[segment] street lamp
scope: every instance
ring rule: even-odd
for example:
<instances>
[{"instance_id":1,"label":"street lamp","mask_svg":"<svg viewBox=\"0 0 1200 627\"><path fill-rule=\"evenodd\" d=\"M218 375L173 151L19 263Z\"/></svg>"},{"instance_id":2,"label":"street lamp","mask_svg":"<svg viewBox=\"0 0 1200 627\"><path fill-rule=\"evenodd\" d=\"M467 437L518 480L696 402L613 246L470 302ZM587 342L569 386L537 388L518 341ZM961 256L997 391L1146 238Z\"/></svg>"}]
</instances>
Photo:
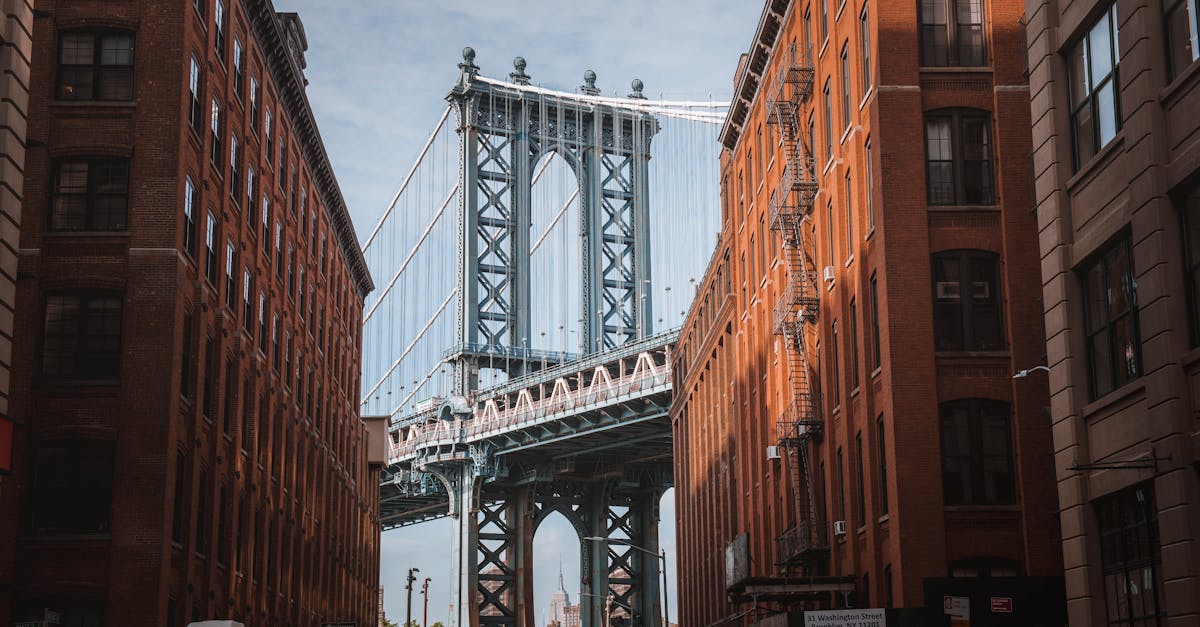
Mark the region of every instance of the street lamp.
<instances>
[{"instance_id":1,"label":"street lamp","mask_svg":"<svg viewBox=\"0 0 1200 627\"><path fill-rule=\"evenodd\" d=\"M1050 368L1045 365L1039 365L1031 368L1022 370L1014 374L1013 379L1017 379L1024 378L1030 375L1035 372L1040 371L1050 372Z\"/></svg>"},{"instance_id":2,"label":"street lamp","mask_svg":"<svg viewBox=\"0 0 1200 627\"><path fill-rule=\"evenodd\" d=\"M427 627L428 595L428 589L431 578L425 576L421 592L423 599L423 614L422 627Z\"/></svg>"},{"instance_id":3,"label":"street lamp","mask_svg":"<svg viewBox=\"0 0 1200 627\"><path fill-rule=\"evenodd\" d=\"M626 609L630 612L630 616L632 617L633 608L620 602L615 600L614 594L610 591L607 595L601 595L589 593L581 593L582 596L605 599L605 625L611 626L612 622L611 620L612 608L614 604Z\"/></svg>"},{"instance_id":4,"label":"street lamp","mask_svg":"<svg viewBox=\"0 0 1200 627\"><path fill-rule=\"evenodd\" d=\"M670 627L669 614L669 607L667 589L667 577L666 570L667 562L665 554L665 549L660 549L660 554L620 538L592 537L584 537L583 540L616 544L620 544L658 558L662 561L662 585L661 596L663 604L664 620L663 627Z\"/></svg>"},{"instance_id":5,"label":"street lamp","mask_svg":"<svg viewBox=\"0 0 1200 627\"><path fill-rule=\"evenodd\" d=\"M414 575L415 572L420 572L419 569L414 567L408 570L406 587L407 593L407 603L405 627L410 627L412 620L412 601L413 583L418 579Z\"/></svg>"}]
</instances>

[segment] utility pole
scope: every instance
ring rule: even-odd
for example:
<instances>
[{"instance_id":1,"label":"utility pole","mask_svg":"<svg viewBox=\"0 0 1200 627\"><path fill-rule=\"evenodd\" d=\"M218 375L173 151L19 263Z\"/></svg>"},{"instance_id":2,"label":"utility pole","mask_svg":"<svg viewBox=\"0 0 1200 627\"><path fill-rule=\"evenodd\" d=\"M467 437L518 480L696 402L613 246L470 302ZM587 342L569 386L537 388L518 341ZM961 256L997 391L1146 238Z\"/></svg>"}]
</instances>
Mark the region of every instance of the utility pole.
<instances>
[{"instance_id":1,"label":"utility pole","mask_svg":"<svg viewBox=\"0 0 1200 627\"><path fill-rule=\"evenodd\" d=\"M407 595L407 600L406 619L404 627L410 627L412 620L412 602L413 582L417 579L413 573L416 572L420 572L418 568L410 568L408 572L406 585Z\"/></svg>"},{"instance_id":2,"label":"utility pole","mask_svg":"<svg viewBox=\"0 0 1200 627\"><path fill-rule=\"evenodd\" d=\"M423 598L423 602L422 627L427 627L428 589L431 578L427 577L424 580L421 593Z\"/></svg>"}]
</instances>

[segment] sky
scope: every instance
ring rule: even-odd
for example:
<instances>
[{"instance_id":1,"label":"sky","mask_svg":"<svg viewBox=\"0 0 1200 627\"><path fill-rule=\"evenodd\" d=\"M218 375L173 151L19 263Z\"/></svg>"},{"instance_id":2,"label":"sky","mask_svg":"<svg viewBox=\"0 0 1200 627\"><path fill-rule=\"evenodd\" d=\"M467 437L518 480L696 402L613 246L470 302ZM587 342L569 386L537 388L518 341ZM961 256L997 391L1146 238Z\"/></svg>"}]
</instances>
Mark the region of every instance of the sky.
<instances>
[{"instance_id":1,"label":"sky","mask_svg":"<svg viewBox=\"0 0 1200 627\"><path fill-rule=\"evenodd\" d=\"M514 56L525 56L533 83L569 91L581 84L585 70L594 70L604 95L626 95L634 78L643 80L647 97L690 100L729 99L739 55L748 50L763 4L750 0L613 0L588 3L555 0L275 0L277 10L299 12L309 43L307 62L308 96L360 239L369 233L419 152L445 106L444 97L456 79L463 46L473 46L482 75L507 77ZM444 519L382 534L381 582L385 589L385 613L399 623L405 616L405 575L409 567L419 568L421 578L430 577L429 622L448 622L450 522ZM539 626L550 594L556 589L560 557L572 602L578 602L579 550L572 528L556 515L542 524L535 538L535 598ZM675 554L673 491L668 493L662 505L661 541L671 561ZM673 562L669 567L672 620L677 620ZM414 593L414 616L420 617L420 594Z\"/></svg>"}]
</instances>

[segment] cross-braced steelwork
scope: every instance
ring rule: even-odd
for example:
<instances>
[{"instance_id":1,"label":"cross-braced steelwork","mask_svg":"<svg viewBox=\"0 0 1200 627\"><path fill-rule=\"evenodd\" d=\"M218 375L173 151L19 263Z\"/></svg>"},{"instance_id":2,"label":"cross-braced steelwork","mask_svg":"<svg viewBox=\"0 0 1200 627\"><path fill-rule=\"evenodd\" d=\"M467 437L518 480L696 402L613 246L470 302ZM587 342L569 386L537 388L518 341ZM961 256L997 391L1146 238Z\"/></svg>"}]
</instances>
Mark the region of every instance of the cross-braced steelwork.
<instances>
[{"instance_id":1,"label":"cross-braced steelwork","mask_svg":"<svg viewBox=\"0 0 1200 627\"><path fill-rule=\"evenodd\" d=\"M555 511L570 523L581 540L582 625L661 626L658 543L659 500L672 483L671 429L667 415L671 399L671 353L677 333L654 331L667 325L653 307L655 293L681 318L691 296L688 278L703 270L703 243L717 226L716 197L689 198L703 183L673 181L657 208L676 211L702 230L683 244L663 276L652 273L650 242L655 223L681 233L680 219L651 213L651 149L667 117L705 128L675 145L708 145L715 193L716 131L724 105L647 101L637 80L627 98L601 96L590 70L575 94L532 86L521 58L505 82L482 76L468 47L447 100L457 120L457 177L421 177L415 165L365 244L370 257L395 262L390 251L379 249L399 206L412 210L412 228L398 230L408 250L379 297L367 309L366 322L388 330L382 343L392 348L377 364L378 379L364 384L364 408L376 400L392 409L388 461L381 493L385 530L447 516L453 519L453 624L533 627L533 533ZM562 159L574 182L570 194L539 210L535 195L551 155ZM406 204L403 197L413 187L445 185L451 188ZM430 245L457 248L453 265L428 254ZM537 298L539 288L575 301L568 306ZM418 159L436 151L445 114ZM386 321L398 315L408 331L394 339ZM441 218L457 204L457 232L452 235ZM550 273L539 282L532 266L540 253ZM430 388L447 365L452 369L445 388ZM537 318L556 306L572 320ZM428 345L432 334L446 339L434 352ZM446 265L456 269L453 277L439 274ZM380 398L396 392L401 400ZM453 313L453 327L442 321Z\"/></svg>"}]
</instances>

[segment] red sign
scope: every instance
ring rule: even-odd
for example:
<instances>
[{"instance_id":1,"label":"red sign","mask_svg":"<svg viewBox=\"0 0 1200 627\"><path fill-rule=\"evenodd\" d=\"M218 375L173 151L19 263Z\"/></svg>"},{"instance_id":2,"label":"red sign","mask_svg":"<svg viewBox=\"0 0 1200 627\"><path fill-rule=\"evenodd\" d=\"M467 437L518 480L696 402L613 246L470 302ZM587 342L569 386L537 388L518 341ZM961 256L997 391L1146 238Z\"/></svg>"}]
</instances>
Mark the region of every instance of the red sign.
<instances>
[{"instance_id":1,"label":"red sign","mask_svg":"<svg viewBox=\"0 0 1200 627\"><path fill-rule=\"evenodd\" d=\"M0 475L10 473L12 469L13 445L14 422L6 415L0 413Z\"/></svg>"},{"instance_id":2,"label":"red sign","mask_svg":"<svg viewBox=\"0 0 1200 627\"><path fill-rule=\"evenodd\" d=\"M990 597L990 604L991 612L996 613L1013 613L1013 599L1010 597Z\"/></svg>"}]
</instances>

